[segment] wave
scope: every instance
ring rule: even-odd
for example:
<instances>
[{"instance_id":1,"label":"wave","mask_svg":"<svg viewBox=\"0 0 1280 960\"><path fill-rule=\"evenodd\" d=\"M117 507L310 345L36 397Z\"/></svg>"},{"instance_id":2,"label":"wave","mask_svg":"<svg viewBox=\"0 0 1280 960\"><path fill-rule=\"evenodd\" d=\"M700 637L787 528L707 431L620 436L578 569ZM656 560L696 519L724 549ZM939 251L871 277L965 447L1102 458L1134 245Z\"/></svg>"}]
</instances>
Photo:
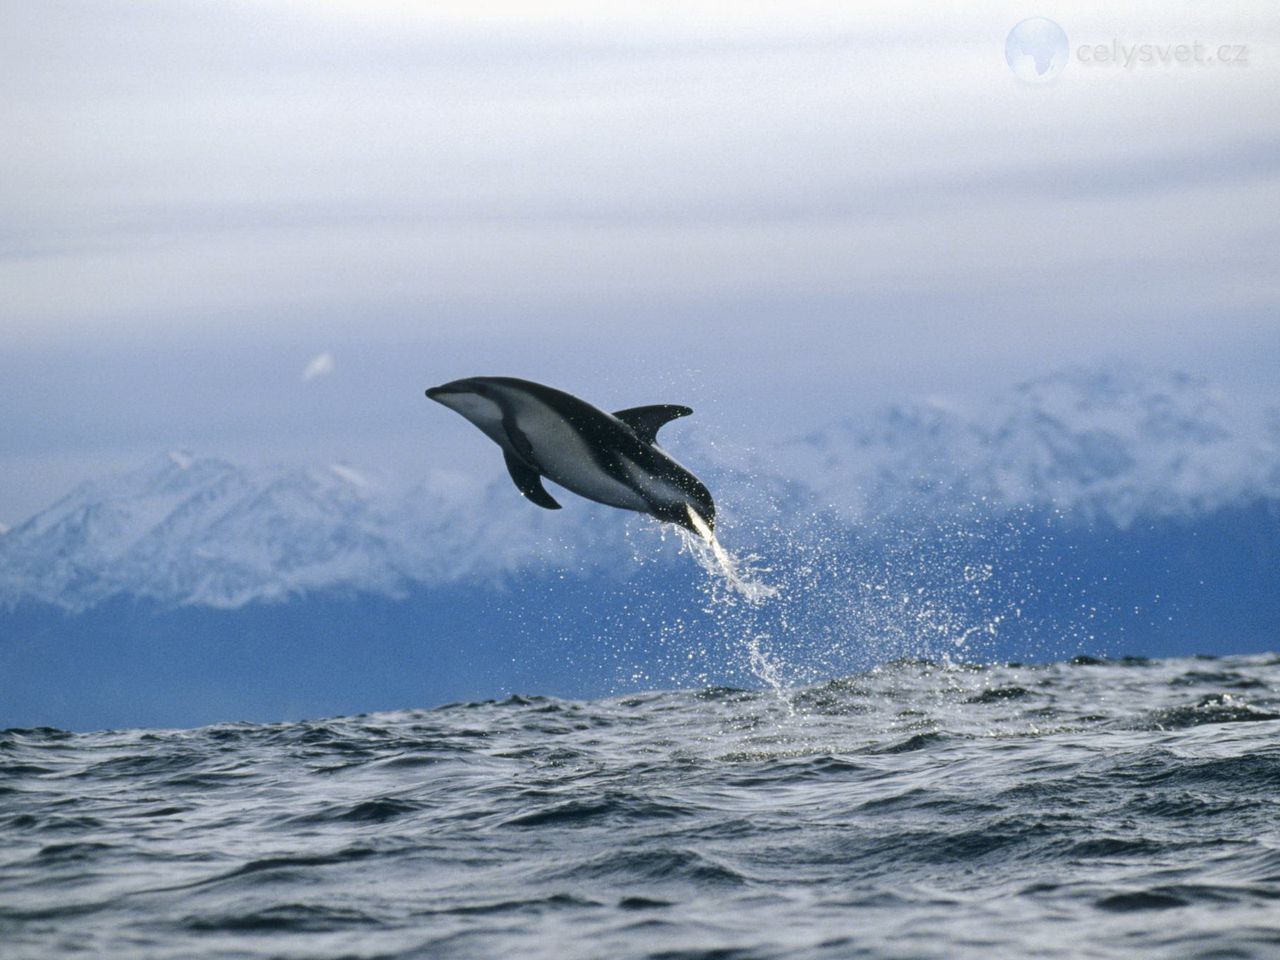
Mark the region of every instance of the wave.
<instances>
[{"instance_id":1,"label":"wave","mask_svg":"<svg viewBox=\"0 0 1280 960\"><path fill-rule=\"evenodd\" d=\"M1280 661L1271 656L1212 660L1080 660L1041 665L966 665L916 658L824 683L761 691L720 686L583 701L526 697L295 723L221 725L188 731L130 730L75 734L44 728L0 731L1 934L7 958L156 953L197 957L489 955L814 957L869 956L1268 955L1277 943L1260 922L1280 898L1280 855L1270 843L1280 771Z\"/></svg>"}]
</instances>

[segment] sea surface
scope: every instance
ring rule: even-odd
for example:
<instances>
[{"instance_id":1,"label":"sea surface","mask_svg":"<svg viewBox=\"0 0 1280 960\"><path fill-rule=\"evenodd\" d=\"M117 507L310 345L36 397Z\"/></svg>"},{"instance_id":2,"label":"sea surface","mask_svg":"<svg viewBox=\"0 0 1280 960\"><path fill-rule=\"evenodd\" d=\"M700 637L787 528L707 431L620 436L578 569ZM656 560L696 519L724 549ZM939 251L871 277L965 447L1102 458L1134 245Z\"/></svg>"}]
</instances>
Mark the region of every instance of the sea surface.
<instances>
[{"instance_id":1,"label":"sea surface","mask_svg":"<svg viewBox=\"0 0 1280 960\"><path fill-rule=\"evenodd\" d=\"M46 728L0 733L0 958L154 958L708 958L1280 957L1280 657L1214 659L1094 661L979 667L912 661L813 686L781 691L693 690L580 702L533 698L306 722L75 734Z\"/></svg>"}]
</instances>

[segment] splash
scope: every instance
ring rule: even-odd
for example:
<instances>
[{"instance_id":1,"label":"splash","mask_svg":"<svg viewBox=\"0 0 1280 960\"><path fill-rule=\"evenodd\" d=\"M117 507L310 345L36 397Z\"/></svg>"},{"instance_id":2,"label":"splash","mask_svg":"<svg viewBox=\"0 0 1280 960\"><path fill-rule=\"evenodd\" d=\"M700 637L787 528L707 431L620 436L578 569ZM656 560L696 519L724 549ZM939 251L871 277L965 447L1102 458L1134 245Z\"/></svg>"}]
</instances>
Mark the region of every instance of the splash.
<instances>
[{"instance_id":1,"label":"splash","mask_svg":"<svg viewBox=\"0 0 1280 960\"><path fill-rule=\"evenodd\" d=\"M754 675L768 685L791 718L795 718L797 714L793 698L788 695L792 688L783 675L784 664L770 651L767 645L770 638L766 633L748 637L746 643L750 667Z\"/></svg>"},{"instance_id":2,"label":"splash","mask_svg":"<svg viewBox=\"0 0 1280 960\"><path fill-rule=\"evenodd\" d=\"M994 661L1016 639L1028 651L1060 636L1059 621L1044 618L1036 597L1048 569L1034 554L1042 535L1017 515L992 515L980 502L942 517L932 511L916 517L855 521L808 502L797 503L773 490L749 489L730 499L748 504L746 513L732 515L714 531L702 517L689 515L686 524L647 525L639 529L671 541L698 565L691 592L675 588L664 572L672 556L647 540L636 544L635 557L649 572L618 584L619 609L596 603L596 628L607 635L619 693L643 686L752 688L772 695L759 702L774 720L769 736L807 737L802 717L814 708L803 688L864 673L886 663L921 663L962 676L974 664Z\"/></svg>"},{"instance_id":3,"label":"splash","mask_svg":"<svg viewBox=\"0 0 1280 960\"><path fill-rule=\"evenodd\" d=\"M794 717L796 689L898 660L964 664L987 660L1007 626L1025 634L1020 607L1028 592L1021 570L1005 560L1022 534L1016 526L986 516L933 518L914 523L865 525L851 538L829 513L815 511L806 515L779 513L754 525L756 539L772 562L765 566L757 554L726 551L700 516L690 512L689 531L678 528L683 544L706 574L704 614L709 631L698 630L696 661L722 664L721 671L774 692ZM670 632L688 639L689 622L682 620Z\"/></svg>"},{"instance_id":4,"label":"splash","mask_svg":"<svg viewBox=\"0 0 1280 960\"><path fill-rule=\"evenodd\" d=\"M739 598L746 601L748 618L768 601L780 595L780 588L763 580L763 571L754 565L758 559L755 555L737 556L723 548L707 522L694 510L686 505L686 509L697 536L680 529L686 547L706 573L714 578L713 583L723 584L727 591L713 592L712 602L720 601L722 612L735 606L733 601ZM734 632L744 639L749 667L753 675L773 690L791 715L794 711L786 692L789 686L783 675L783 664L767 649L768 635L750 630L750 623L738 623Z\"/></svg>"},{"instance_id":5,"label":"splash","mask_svg":"<svg viewBox=\"0 0 1280 960\"><path fill-rule=\"evenodd\" d=\"M752 604L757 605L778 595L778 588L765 582L762 578L762 571L753 566L756 559L753 555L738 557L730 553L722 546L705 520L694 510L686 504L686 510L693 525L698 533L697 537L679 528L685 546L694 557L705 572L720 579L732 592Z\"/></svg>"}]
</instances>

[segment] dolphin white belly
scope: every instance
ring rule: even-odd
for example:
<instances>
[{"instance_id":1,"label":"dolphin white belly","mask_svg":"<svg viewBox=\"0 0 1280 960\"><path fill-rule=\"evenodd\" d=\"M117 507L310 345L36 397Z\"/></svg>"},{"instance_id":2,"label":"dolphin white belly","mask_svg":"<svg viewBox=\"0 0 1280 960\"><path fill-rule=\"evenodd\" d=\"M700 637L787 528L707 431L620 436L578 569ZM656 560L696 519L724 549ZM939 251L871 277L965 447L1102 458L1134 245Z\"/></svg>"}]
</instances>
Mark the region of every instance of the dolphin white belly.
<instances>
[{"instance_id":1,"label":"dolphin white belly","mask_svg":"<svg viewBox=\"0 0 1280 960\"><path fill-rule=\"evenodd\" d=\"M521 404L514 412L514 425L527 441L539 466L548 478L572 491L590 499L620 508L644 512L649 509L649 503L631 487L616 478L600 466L593 452L577 430L556 411L540 403Z\"/></svg>"}]
</instances>

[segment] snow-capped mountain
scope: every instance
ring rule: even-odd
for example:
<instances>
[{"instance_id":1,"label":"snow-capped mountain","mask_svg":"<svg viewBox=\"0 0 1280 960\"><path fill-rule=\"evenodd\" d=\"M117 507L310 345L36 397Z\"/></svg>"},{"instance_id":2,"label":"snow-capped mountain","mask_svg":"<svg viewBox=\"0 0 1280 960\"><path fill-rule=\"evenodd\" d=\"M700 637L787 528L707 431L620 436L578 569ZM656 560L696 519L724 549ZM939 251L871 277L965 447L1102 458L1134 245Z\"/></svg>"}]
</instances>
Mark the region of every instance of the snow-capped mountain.
<instances>
[{"instance_id":1,"label":"snow-capped mountain","mask_svg":"<svg viewBox=\"0 0 1280 960\"><path fill-rule=\"evenodd\" d=\"M575 501L555 515L523 505L505 475L480 484L441 473L397 494L344 463L317 469L252 470L216 459L177 452L163 455L131 472L82 484L55 504L0 537L0 606L34 601L79 610L121 595L168 604L227 608L321 592L359 592L396 597L419 585L493 581L526 567L581 573L619 566L620 559L671 553L653 522ZM934 401L898 406L740 456L706 446L686 458L713 485L728 528L749 544L751 527L785 524L796 515L831 509L833 523L857 523L864 531L878 519L947 514L979 504L984 511L1029 508L1123 528L1142 517L1187 518L1232 506L1280 499L1280 413L1239 410L1204 381L1180 374L1071 370L1032 380L970 412Z\"/></svg>"},{"instance_id":2,"label":"snow-capped mountain","mask_svg":"<svg viewBox=\"0 0 1280 960\"><path fill-rule=\"evenodd\" d=\"M0 605L34 601L81 610L112 597L125 596L161 602L233 609L249 602L282 600L318 591L363 592L397 597L412 585L495 579L536 562L545 568L577 563L609 541L616 548L630 530L592 521L601 513L592 505L579 510L571 539L541 511L523 510L509 483L475 484L441 474L400 493L391 493L346 463L311 469L253 469L176 450L129 472L81 484L62 499L9 532L0 543Z\"/></svg>"},{"instance_id":3,"label":"snow-capped mountain","mask_svg":"<svg viewBox=\"0 0 1280 960\"><path fill-rule=\"evenodd\" d=\"M970 413L939 401L893 407L862 419L851 419L785 443L767 454L766 463L786 463L806 477L821 501L859 518L942 509L963 504L1048 509L1085 521L1105 520L1123 529L1141 517L1190 517L1225 507L1280 497L1280 420L1274 412L1242 409L1205 381L1180 373L1151 373L1127 369L1069 370L1028 381Z\"/></svg>"},{"instance_id":4,"label":"snow-capped mountain","mask_svg":"<svg viewBox=\"0 0 1280 960\"><path fill-rule=\"evenodd\" d=\"M80 608L119 593L229 607L311 584L340 587L351 582L386 590L396 581L369 502L360 487L334 471L294 471L261 478L224 461L174 451L125 474L84 483L5 537L0 566L0 594L11 602L24 598Z\"/></svg>"}]
</instances>

